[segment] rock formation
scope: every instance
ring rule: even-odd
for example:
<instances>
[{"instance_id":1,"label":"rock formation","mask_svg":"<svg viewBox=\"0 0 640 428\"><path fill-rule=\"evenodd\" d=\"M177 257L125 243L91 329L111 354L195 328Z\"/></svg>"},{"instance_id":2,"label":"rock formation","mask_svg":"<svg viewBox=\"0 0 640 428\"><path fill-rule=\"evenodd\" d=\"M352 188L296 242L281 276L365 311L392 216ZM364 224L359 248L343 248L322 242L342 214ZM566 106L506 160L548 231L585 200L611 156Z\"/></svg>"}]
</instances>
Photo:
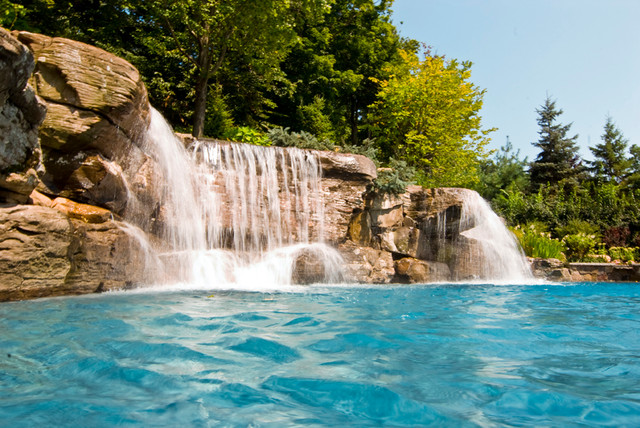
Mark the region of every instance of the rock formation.
<instances>
[{"instance_id":1,"label":"rock formation","mask_svg":"<svg viewBox=\"0 0 640 428\"><path fill-rule=\"evenodd\" d=\"M156 144L145 136L153 115L138 71L125 61L99 49L74 41L24 32L0 31L0 300L96 292L133 286L162 277L163 262L180 256L173 254L151 257L149 239L160 249L167 247L156 234L166 220L166 207L161 206L161 171ZM369 189L376 176L375 164L363 156L332 152L312 152L323 171L318 193L324 202L323 221L310 217L303 225L312 240L320 236L341 253L344 261L344 280L371 283L405 282L416 283L474 278L482 275L477 266L478 242L471 232L476 223L463 218L463 203L468 191L461 189L424 189L413 185L401 196L379 195ZM308 283L335 277L317 250L301 250L292 267L293 282ZM283 215L295 216L297 206L282 206ZM232 213L225 213L220 221L227 222ZM143 231L122 220L137 224Z\"/></svg>"},{"instance_id":2,"label":"rock formation","mask_svg":"<svg viewBox=\"0 0 640 428\"><path fill-rule=\"evenodd\" d=\"M38 141L38 128L45 116L45 106L27 83L34 68L33 58L28 49L14 38L5 29L0 28L0 201L15 203L25 203L38 182L37 174L41 169L41 153Z\"/></svg>"},{"instance_id":3,"label":"rock formation","mask_svg":"<svg viewBox=\"0 0 640 428\"><path fill-rule=\"evenodd\" d=\"M124 60L95 47L63 38L54 38L26 32L15 32L16 39L29 48L35 58L35 69L30 81L37 94L46 103L47 115L40 128L40 143L42 147L45 170L38 188L41 193L54 197L59 196L106 208L120 215L124 215L131 195L147 202L155 199L146 185L149 181L149 157L144 150L144 136L150 120L150 109L146 89L136 68ZM153 208L144 211L153 212Z\"/></svg>"},{"instance_id":4,"label":"rock formation","mask_svg":"<svg viewBox=\"0 0 640 428\"><path fill-rule=\"evenodd\" d=\"M129 226L116 220L118 214L123 214L137 179L144 183L149 158L142 150L149 108L145 89L135 68L124 61L99 49L65 39L55 39L24 32L11 34L0 28L0 277L0 301L63 294L76 294L122 288L142 281L145 275L142 243L127 232Z\"/></svg>"}]
</instances>

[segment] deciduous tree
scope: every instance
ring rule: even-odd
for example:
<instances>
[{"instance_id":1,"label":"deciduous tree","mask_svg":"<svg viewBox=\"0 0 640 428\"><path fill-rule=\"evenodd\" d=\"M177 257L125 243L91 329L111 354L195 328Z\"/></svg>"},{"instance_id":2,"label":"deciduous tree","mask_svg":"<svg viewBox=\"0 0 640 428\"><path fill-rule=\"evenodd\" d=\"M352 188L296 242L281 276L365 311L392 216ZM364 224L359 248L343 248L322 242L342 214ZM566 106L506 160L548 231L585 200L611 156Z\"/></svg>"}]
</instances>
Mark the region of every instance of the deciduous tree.
<instances>
[{"instance_id":1,"label":"deciduous tree","mask_svg":"<svg viewBox=\"0 0 640 428\"><path fill-rule=\"evenodd\" d=\"M411 52L402 51L402 63L391 67L389 79L375 81L379 84L378 100L370 106L371 131L381 148L383 157L393 157L404 160L419 170L420 184L431 186L468 186L478 181L478 162L488 155L485 147L489 140L488 135L493 129L482 129L480 112L485 91L470 82L472 63L449 60L426 51L422 57Z\"/></svg>"}]
</instances>

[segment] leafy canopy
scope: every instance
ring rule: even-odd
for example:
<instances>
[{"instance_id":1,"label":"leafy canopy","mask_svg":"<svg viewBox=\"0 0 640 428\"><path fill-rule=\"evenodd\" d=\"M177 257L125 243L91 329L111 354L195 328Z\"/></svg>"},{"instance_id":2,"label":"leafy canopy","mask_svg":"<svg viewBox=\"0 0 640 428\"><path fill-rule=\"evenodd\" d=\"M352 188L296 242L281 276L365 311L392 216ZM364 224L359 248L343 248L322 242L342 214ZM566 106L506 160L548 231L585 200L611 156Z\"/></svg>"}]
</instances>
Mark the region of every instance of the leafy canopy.
<instances>
[{"instance_id":1,"label":"leafy canopy","mask_svg":"<svg viewBox=\"0 0 640 428\"><path fill-rule=\"evenodd\" d=\"M419 184L427 186L468 186L478 181L478 163L488 155L485 147L489 141L488 135L494 129L482 130L480 113L484 91L469 81L471 74L471 63L448 60L441 56L434 56L427 49L422 58L417 54L406 51L399 51L403 61L389 66L390 78L381 80L373 79L379 86L377 99L370 107L370 130L380 146L383 158L395 157L418 169Z\"/></svg>"}]
</instances>

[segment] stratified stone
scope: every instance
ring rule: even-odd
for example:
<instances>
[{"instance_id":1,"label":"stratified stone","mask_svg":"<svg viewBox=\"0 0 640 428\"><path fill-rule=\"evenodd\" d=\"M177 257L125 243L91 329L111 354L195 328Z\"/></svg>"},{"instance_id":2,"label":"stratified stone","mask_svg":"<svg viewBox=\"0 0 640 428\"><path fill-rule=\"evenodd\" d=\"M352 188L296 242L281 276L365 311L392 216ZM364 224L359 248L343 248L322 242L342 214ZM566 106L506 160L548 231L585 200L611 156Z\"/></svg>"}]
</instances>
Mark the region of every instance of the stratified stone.
<instances>
[{"instance_id":1,"label":"stratified stone","mask_svg":"<svg viewBox=\"0 0 640 428\"><path fill-rule=\"evenodd\" d=\"M86 223L103 223L113 219L113 213L106 209L91 205L78 203L62 197L59 197L52 200L51 207L67 215L69 218L81 220Z\"/></svg>"},{"instance_id":2,"label":"stratified stone","mask_svg":"<svg viewBox=\"0 0 640 428\"><path fill-rule=\"evenodd\" d=\"M403 258L395 262L395 268L397 276L404 282L415 283L443 282L451 280L451 273L449 268L446 264L437 262L431 262L420 260L413 258Z\"/></svg>"},{"instance_id":3,"label":"stratified stone","mask_svg":"<svg viewBox=\"0 0 640 428\"><path fill-rule=\"evenodd\" d=\"M142 242L126 232L126 226L114 221L92 224L70 218L56 209L33 205L18 205L9 207L0 207L0 301L13 300L50 296L89 293L124 288L155 279L152 272L145 268L149 253Z\"/></svg>"},{"instance_id":4,"label":"stratified stone","mask_svg":"<svg viewBox=\"0 0 640 428\"><path fill-rule=\"evenodd\" d=\"M326 151L318 151L317 153L323 172L323 176L329 178L337 178L343 180L355 182L359 181L366 184L377 178L377 171L374 163L367 157L360 155Z\"/></svg>"},{"instance_id":5,"label":"stratified stone","mask_svg":"<svg viewBox=\"0 0 640 428\"><path fill-rule=\"evenodd\" d=\"M73 235L73 227L70 221L64 214L50 208L35 206L15 206L0 209L0 301L37 297L63 293L65 279L72 266L69 253L74 244Z\"/></svg>"},{"instance_id":6,"label":"stratified stone","mask_svg":"<svg viewBox=\"0 0 640 428\"><path fill-rule=\"evenodd\" d=\"M140 75L136 68L126 61L101 49L79 42L62 38L54 38L27 32L16 32L17 38L31 49L36 59L36 69L34 75L34 85L39 96L43 98L49 103L60 104L95 113L123 131L127 138L136 143L140 143L150 119L150 110L146 91ZM78 133L86 132L86 127L79 127ZM42 145L48 145L49 140L43 139Z\"/></svg>"},{"instance_id":7,"label":"stratified stone","mask_svg":"<svg viewBox=\"0 0 640 428\"><path fill-rule=\"evenodd\" d=\"M34 67L33 57L27 48L8 32L0 27L0 201L7 203L24 203L37 183L37 173L41 169L40 158L41 153L38 141L38 127L42 121L46 110L44 104L35 94L31 87L27 85L27 81Z\"/></svg>"}]
</instances>

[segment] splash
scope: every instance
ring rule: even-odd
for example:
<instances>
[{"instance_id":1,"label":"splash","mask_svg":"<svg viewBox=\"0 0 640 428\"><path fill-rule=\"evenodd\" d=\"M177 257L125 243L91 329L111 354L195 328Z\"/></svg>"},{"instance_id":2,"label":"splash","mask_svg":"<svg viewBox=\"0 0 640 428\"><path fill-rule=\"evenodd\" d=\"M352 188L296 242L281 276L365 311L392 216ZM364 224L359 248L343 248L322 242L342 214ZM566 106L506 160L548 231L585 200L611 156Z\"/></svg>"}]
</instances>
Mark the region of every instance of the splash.
<instances>
[{"instance_id":1,"label":"splash","mask_svg":"<svg viewBox=\"0 0 640 428\"><path fill-rule=\"evenodd\" d=\"M456 189L461 202L459 213L452 210L442 211L437 217L435 226L437 241L434 245L438 250L438 261L446 262L451 268L454 280L479 280L504 281L514 283L530 282L533 278L528 261L515 237L506 227L500 218L477 192L466 189Z\"/></svg>"},{"instance_id":2,"label":"splash","mask_svg":"<svg viewBox=\"0 0 640 428\"><path fill-rule=\"evenodd\" d=\"M276 284L289 285L292 281L305 282L311 277L321 283L341 280L341 260L337 251L324 244L324 203L320 184L321 168L316 155L309 151L237 144L212 140L196 141L187 149L177 137L161 115L153 109L148 135L147 150L153 154L158 165L157 181L162 184L157 191L160 207L156 221L159 236L165 247L156 248L157 256L162 262L164 283L183 283L200 288L230 287L255 289L257 284L272 287Z\"/></svg>"}]
</instances>

